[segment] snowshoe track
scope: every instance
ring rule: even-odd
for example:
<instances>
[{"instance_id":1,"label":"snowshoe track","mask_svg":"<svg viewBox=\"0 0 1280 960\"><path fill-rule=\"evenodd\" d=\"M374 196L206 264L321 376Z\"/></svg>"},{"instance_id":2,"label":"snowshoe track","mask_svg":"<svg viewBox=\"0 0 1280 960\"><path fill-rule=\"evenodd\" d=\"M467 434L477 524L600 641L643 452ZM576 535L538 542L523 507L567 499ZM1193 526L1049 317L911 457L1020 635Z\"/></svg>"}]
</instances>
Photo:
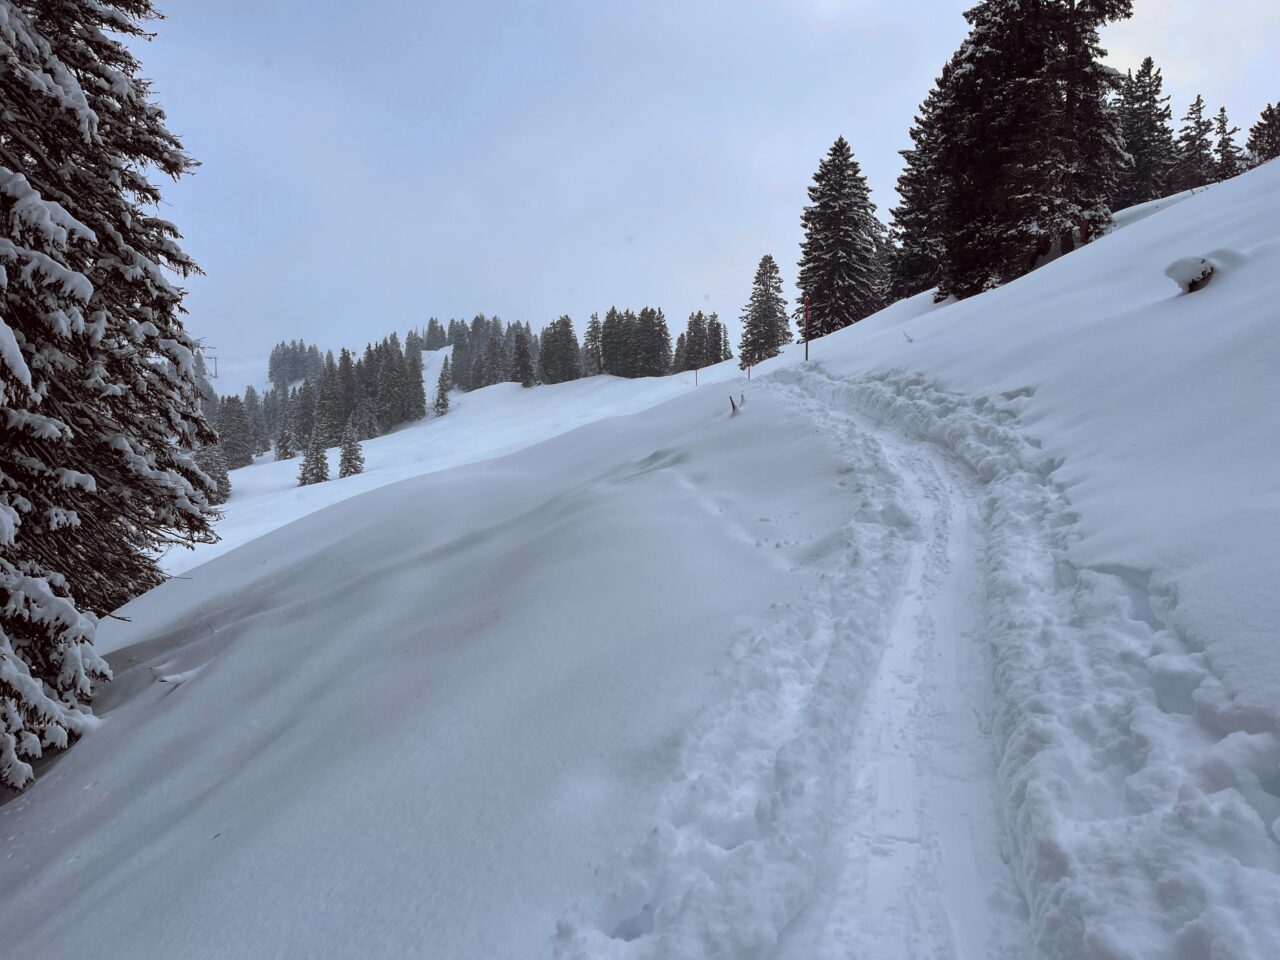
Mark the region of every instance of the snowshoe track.
<instances>
[{"instance_id":1,"label":"snowshoe track","mask_svg":"<svg viewBox=\"0 0 1280 960\"><path fill-rule=\"evenodd\" d=\"M559 958L1024 957L1271 957L1280 941L1279 738L1234 714L1210 663L1172 626L1177 590L1140 570L1080 569L1068 560L1076 516L1054 475L1059 465L1019 430L1019 412L1031 390L965 399L902 373L855 379L831 378L815 365L780 370L756 388L784 392L842 445L849 465L850 521L840 533L841 548L814 567L817 584L806 602L771 611L757 634L739 638L729 670L730 696L704 710L687 731L676 775L643 846L599 870L601 896L562 919L553 942ZM1244 931L1229 918L1242 915L1254 921Z\"/></svg>"}]
</instances>

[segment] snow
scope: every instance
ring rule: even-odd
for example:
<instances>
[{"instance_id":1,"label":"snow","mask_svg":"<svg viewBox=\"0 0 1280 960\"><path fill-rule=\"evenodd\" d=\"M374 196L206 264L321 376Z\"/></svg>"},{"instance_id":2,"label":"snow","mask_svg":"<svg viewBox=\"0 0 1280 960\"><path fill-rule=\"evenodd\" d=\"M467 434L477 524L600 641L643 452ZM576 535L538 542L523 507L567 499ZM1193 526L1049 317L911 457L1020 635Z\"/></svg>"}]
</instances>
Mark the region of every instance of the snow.
<instances>
[{"instance_id":1,"label":"snow","mask_svg":"<svg viewBox=\"0 0 1280 960\"><path fill-rule=\"evenodd\" d=\"M117 679L95 705L100 719L69 752L41 762L34 787L0 807L0 925L15 956L380 956L620 958L829 957L1258 958L1280 954L1280 595L1280 396L1280 240L1280 165L1120 217L1123 228L1001 289L958 303L906 300L846 330L757 366L749 383L730 362L691 376L629 382L604 377L526 391L512 384L455 396L454 410L365 444L366 475L297 489L297 460L235 470L220 545L165 558L177 578L130 604L99 629ZM1171 262L1203 256L1219 267L1211 284L1185 296L1164 275ZM750 402L733 418L726 399L743 391Z\"/></svg>"}]
</instances>

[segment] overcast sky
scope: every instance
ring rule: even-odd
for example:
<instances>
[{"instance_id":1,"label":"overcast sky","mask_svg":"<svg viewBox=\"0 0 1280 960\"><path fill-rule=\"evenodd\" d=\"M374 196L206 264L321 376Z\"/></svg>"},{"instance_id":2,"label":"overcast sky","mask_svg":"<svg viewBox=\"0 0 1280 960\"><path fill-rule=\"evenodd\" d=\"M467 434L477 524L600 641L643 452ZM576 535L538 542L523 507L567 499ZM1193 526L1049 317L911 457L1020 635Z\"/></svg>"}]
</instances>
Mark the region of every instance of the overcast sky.
<instances>
[{"instance_id":1,"label":"overcast sky","mask_svg":"<svg viewBox=\"0 0 1280 960\"><path fill-rule=\"evenodd\" d=\"M716 310L736 327L757 261L766 251L778 259L791 296L805 190L819 159L838 134L848 138L886 218L913 111L966 31L961 14L970 0L782 0L473 2L281 0L159 0L166 19L140 53L173 128L203 167L166 191L167 209L208 276L189 281L189 329L217 349L225 393L265 379L265 354L278 340L299 337L336 350L438 318L493 314L539 327L566 312L578 323L609 306L661 306L675 333L692 309ZM1197 90L1246 130L1266 101L1280 99L1280 2L1236 0L1206 17L1203 2L1137 0L1135 18L1104 36L1116 66L1134 65L1149 52L1163 69L1177 117Z\"/></svg>"}]
</instances>

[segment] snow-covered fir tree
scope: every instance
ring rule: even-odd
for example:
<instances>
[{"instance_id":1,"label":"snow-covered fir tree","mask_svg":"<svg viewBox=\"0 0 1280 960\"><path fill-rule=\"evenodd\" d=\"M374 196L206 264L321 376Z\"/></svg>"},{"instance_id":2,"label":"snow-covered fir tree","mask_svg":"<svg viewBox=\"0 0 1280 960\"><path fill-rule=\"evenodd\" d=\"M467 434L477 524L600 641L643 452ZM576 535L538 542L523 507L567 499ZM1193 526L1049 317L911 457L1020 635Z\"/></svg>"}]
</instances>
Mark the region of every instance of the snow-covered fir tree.
<instances>
[{"instance_id":1,"label":"snow-covered fir tree","mask_svg":"<svg viewBox=\"0 0 1280 960\"><path fill-rule=\"evenodd\" d=\"M243 401L244 411L249 424L253 450L255 455L265 452L269 449L270 445L263 404L256 389L251 385L246 388Z\"/></svg>"},{"instance_id":2,"label":"snow-covered fir tree","mask_svg":"<svg viewBox=\"0 0 1280 960\"><path fill-rule=\"evenodd\" d=\"M631 372L628 364L631 357L632 326L634 322L634 314L630 318L615 307L611 307L607 312L601 326L601 346L602 372L616 376L630 376Z\"/></svg>"},{"instance_id":3,"label":"snow-covered fir tree","mask_svg":"<svg viewBox=\"0 0 1280 960\"><path fill-rule=\"evenodd\" d=\"M300 486L315 484L329 480L329 472L326 452L320 432L316 430L312 434L306 445L301 464L298 481Z\"/></svg>"},{"instance_id":4,"label":"snow-covered fir tree","mask_svg":"<svg viewBox=\"0 0 1280 960\"><path fill-rule=\"evenodd\" d=\"M535 375L528 335L521 327L516 333L514 342L512 366L512 379L526 388L532 388L535 383Z\"/></svg>"},{"instance_id":5,"label":"snow-covered fir tree","mask_svg":"<svg viewBox=\"0 0 1280 960\"><path fill-rule=\"evenodd\" d=\"M439 350L447 345L447 334L437 318L431 317L428 322L424 339L424 349L431 351Z\"/></svg>"},{"instance_id":6,"label":"snow-covered fir tree","mask_svg":"<svg viewBox=\"0 0 1280 960\"><path fill-rule=\"evenodd\" d=\"M1229 179L1241 173L1245 168L1243 153L1234 141L1234 135L1240 132L1238 127L1231 126L1224 106L1220 108L1214 119L1215 142L1214 147L1214 176L1219 181Z\"/></svg>"},{"instance_id":7,"label":"snow-covered fir tree","mask_svg":"<svg viewBox=\"0 0 1280 960\"><path fill-rule=\"evenodd\" d=\"M636 333L634 343L633 375L639 377L666 376L671 372L672 354L671 339L663 311L659 308L644 307L636 317Z\"/></svg>"},{"instance_id":8,"label":"snow-covered fir tree","mask_svg":"<svg viewBox=\"0 0 1280 960\"><path fill-rule=\"evenodd\" d=\"M940 138L938 115L945 96L953 64L948 63L923 103L909 132L913 146L900 152L905 166L896 183L901 202L892 210L891 251L888 269L888 296L894 300L912 296L937 285L944 251L941 226L945 193L943 179L944 173L939 160Z\"/></svg>"},{"instance_id":9,"label":"snow-covered fir tree","mask_svg":"<svg viewBox=\"0 0 1280 960\"><path fill-rule=\"evenodd\" d=\"M66 0L58 3L0 0L0 424L0 768L0 783L17 789L32 779L32 759L68 743L86 729L94 686L111 672L92 647L97 618L164 579L155 562L163 544L210 540L215 486L194 461L193 449L216 439L201 415L195 349L181 322L183 291L171 279L196 270L178 244L178 230L154 213L162 198L146 173L178 178L194 165L166 125L135 55L154 12L147 0Z\"/></svg>"},{"instance_id":10,"label":"snow-covered fir tree","mask_svg":"<svg viewBox=\"0 0 1280 960\"><path fill-rule=\"evenodd\" d=\"M232 487L224 454L220 443L201 445L195 452L195 460L197 464L213 482L215 488L209 499L212 504L221 505L229 499Z\"/></svg>"},{"instance_id":11,"label":"snow-covered fir tree","mask_svg":"<svg viewBox=\"0 0 1280 960\"><path fill-rule=\"evenodd\" d=\"M275 441L274 449L276 461L288 460L296 456L298 446L294 433L291 420L287 417L280 422Z\"/></svg>"},{"instance_id":12,"label":"snow-covered fir tree","mask_svg":"<svg viewBox=\"0 0 1280 960\"><path fill-rule=\"evenodd\" d=\"M1111 97L1116 77L1103 63L1098 34L1103 25L1131 14L1131 0L1103 0L1085 5L1071 0L1045 0L1031 5L1018 0L985 0L964 14L972 30L956 56L945 99L939 106L940 163L945 194L942 209L943 256L937 297L969 296L1022 275L1053 250L1065 252L1102 234L1111 222L1110 204L1126 161L1119 116Z\"/></svg>"},{"instance_id":13,"label":"snow-covered fir tree","mask_svg":"<svg viewBox=\"0 0 1280 960\"><path fill-rule=\"evenodd\" d=\"M1170 98L1163 94L1163 81L1161 72L1150 57L1145 57L1136 73L1130 73L1120 87L1120 115L1125 148L1131 160L1120 174L1116 203L1117 207L1127 207L1167 195L1170 175L1176 161L1176 151L1171 124Z\"/></svg>"},{"instance_id":14,"label":"snow-covered fir tree","mask_svg":"<svg viewBox=\"0 0 1280 960\"><path fill-rule=\"evenodd\" d=\"M602 345L602 324L597 313L592 313L583 337L582 356L582 370L585 377L595 376L604 372Z\"/></svg>"},{"instance_id":15,"label":"snow-covered fir tree","mask_svg":"<svg viewBox=\"0 0 1280 960\"><path fill-rule=\"evenodd\" d=\"M791 333L787 317L786 302L782 294L782 279L777 264L771 255L766 254L761 258L754 278L750 297L741 315L742 333L739 349L739 366L744 369L777 355L784 344L791 341Z\"/></svg>"},{"instance_id":16,"label":"snow-covered fir tree","mask_svg":"<svg viewBox=\"0 0 1280 960\"><path fill-rule=\"evenodd\" d=\"M339 472L339 479L360 474L364 468L364 458L361 445L356 435L355 427L353 422L349 422L344 428L340 443Z\"/></svg>"},{"instance_id":17,"label":"snow-covered fir tree","mask_svg":"<svg viewBox=\"0 0 1280 960\"><path fill-rule=\"evenodd\" d=\"M540 379L542 383L553 384L573 380L581 376L581 350L571 318L565 315L552 322L543 331L541 337L540 366Z\"/></svg>"},{"instance_id":18,"label":"snow-covered fir tree","mask_svg":"<svg viewBox=\"0 0 1280 960\"><path fill-rule=\"evenodd\" d=\"M800 333L809 340L844 328L881 308L884 266L879 257L878 237L881 230L865 179L847 141L841 136L835 141L820 164L808 192L811 204L803 209L802 221L805 237L802 246L797 283L802 300L797 312L798 322L804 324L803 298L809 299L809 328Z\"/></svg>"},{"instance_id":19,"label":"snow-covered fir tree","mask_svg":"<svg viewBox=\"0 0 1280 960\"><path fill-rule=\"evenodd\" d=\"M317 393L311 380L306 380L297 388L290 405L292 415L294 436L300 445L302 440L311 436L316 419Z\"/></svg>"},{"instance_id":20,"label":"snow-covered fir tree","mask_svg":"<svg viewBox=\"0 0 1280 960\"><path fill-rule=\"evenodd\" d=\"M1246 146L1247 158L1250 165L1255 166L1273 159L1280 157L1280 102L1264 107L1257 122L1251 126Z\"/></svg>"},{"instance_id":21,"label":"snow-covered fir tree","mask_svg":"<svg viewBox=\"0 0 1280 960\"><path fill-rule=\"evenodd\" d=\"M434 413L438 416L443 416L449 410L449 393L452 388L450 358L446 356L442 363L437 383L436 393L433 405Z\"/></svg>"},{"instance_id":22,"label":"snow-covered fir tree","mask_svg":"<svg viewBox=\"0 0 1280 960\"><path fill-rule=\"evenodd\" d=\"M255 444L250 424L242 398L233 395L225 397L220 401L218 424L219 443L228 469L237 469L251 464L255 453Z\"/></svg>"},{"instance_id":23,"label":"snow-covered fir tree","mask_svg":"<svg viewBox=\"0 0 1280 960\"><path fill-rule=\"evenodd\" d=\"M425 417L427 412L422 355L420 350L415 350L406 358L405 403L405 416L408 421L415 421Z\"/></svg>"},{"instance_id":24,"label":"snow-covered fir tree","mask_svg":"<svg viewBox=\"0 0 1280 960\"><path fill-rule=\"evenodd\" d=\"M1211 136L1213 132L1213 121L1205 115L1205 106L1202 96L1197 95L1183 118L1176 142L1177 159L1171 175L1170 189L1176 192L1195 188L1214 182L1216 177Z\"/></svg>"}]
</instances>

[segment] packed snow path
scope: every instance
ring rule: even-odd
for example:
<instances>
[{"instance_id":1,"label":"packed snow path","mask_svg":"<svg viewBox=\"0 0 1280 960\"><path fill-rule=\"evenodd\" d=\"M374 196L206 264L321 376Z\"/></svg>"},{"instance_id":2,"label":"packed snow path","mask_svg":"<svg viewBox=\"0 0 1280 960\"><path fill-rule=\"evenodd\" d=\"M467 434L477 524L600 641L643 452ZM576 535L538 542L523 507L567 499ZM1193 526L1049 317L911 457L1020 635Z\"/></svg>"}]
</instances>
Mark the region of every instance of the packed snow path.
<instances>
[{"instance_id":1,"label":"packed snow path","mask_svg":"<svg viewBox=\"0 0 1280 960\"><path fill-rule=\"evenodd\" d=\"M920 514L915 520L920 532L907 572L906 591L858 710L850 759L853 773L817 871L814 898L782 935L777 958L862 957L998 958L1026 956L1025 908L1001 853L997 815L994 752L990 739L991 666L982 644L981 532L974 485L936 451L922 445L897 451L896 459ZM865 422L848 428L867 430Z\"/></svg>"},{"instance_id":2,"label":"packed snow path","mask_svg":"<svg viewBox=\"0 0 1280 960\"><path fill-rule=\"evenodd\" d=\"M918 956L964 959L1027 955L1026 909L1000 851L994 751L990 740L991 666L982 646L983 586L976 488L938 447L875 426L850 407L815 395L825 378L803 373L789 386L760 384L755 393L790 405L842 450L850 523L805 556L819 586L742 642L730 675L735 693L707 709L686 735L680 767L648 841L630 857L601 870L608 893L601 904L585 904L561 924L556 941L560 956L825 958Z\"/></svg>"},{"instance_id":3,"label":"packed snow path","mask_svg":"<svg viewBox=\"0 0 1280 960\"><path fill-rule=\"evenodd\" d=\"M1060 464L1022 433L1019 413L1032 391L966 399L906 374L840 379L814 366L785 368L755 390L785 393L843 446L852 520L804 559L818 583L802 602L787 605L740 643L727 677L730 696L706 708L685 732L676 771L641 847L599 868L603 894L578 905L558 925L555 941L559 957L667 958L1012 957L1262 957L1280 940L1273 903L1280 902L1280 855L1269 826L1280 812L1275 735L1206 720L1223 687L1206 658L1169 623L1176 596L1155 590L1142 570L1074 566L1066 554L1078 519L1054 476Z\"/></svg>"}]
</instances>

